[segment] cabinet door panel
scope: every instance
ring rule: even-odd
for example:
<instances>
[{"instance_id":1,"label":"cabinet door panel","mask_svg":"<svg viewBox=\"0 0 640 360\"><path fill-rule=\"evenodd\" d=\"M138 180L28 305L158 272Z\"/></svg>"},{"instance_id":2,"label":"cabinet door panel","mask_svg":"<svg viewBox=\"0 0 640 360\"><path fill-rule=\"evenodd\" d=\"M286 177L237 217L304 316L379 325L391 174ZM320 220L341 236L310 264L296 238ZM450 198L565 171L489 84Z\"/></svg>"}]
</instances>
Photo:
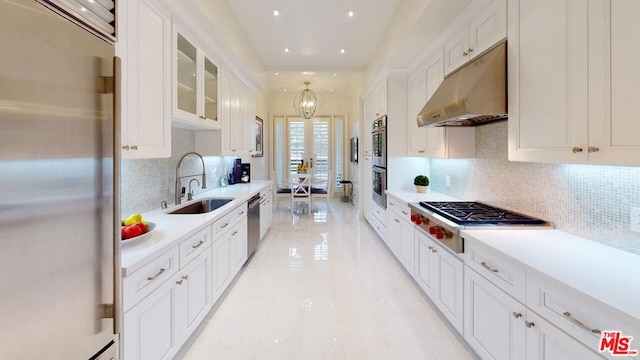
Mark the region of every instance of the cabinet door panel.
<instances>
[{"instance_id":1,"label":"cabinet door panel","mask_svg":"<svg viewBox=\"0 0 640 360\"><path fill-rule=\"evenodd\" d=\"M506 37L506 0L494 0L472 19L469 26L469 43L470 55L472 59L479 55L484 51Z\"/></svg>"},{"instance_id":2,"label":"cabinet door panel","mask_svg":"<svg viewBox=\"0 0 640 360\"><path fill-rule=\"evenodd\" d=\"M526 350L525 345L525 307L471 269L465 266L464 271L465 294L464 337L469 344L483 359L512 360L524 359Z\"/></svg>"},{"instance_id":3,"label":"cabinet door panel","mask_svg":"<svg viewBox=\"0 0 640 360\"><path fill-rule=\"evenodd\" d=\"M575 339L559 329L536 314L532 311L527 311L527 321L533 323L532 327L527 329L526 342L526 360L562 360L569 359L592 360L600 360L603 358Z\"/></svg>"},{"instance_id":4,"label":"cabinet door panel","mask_svg":"<svg viewBox=\"0 0 640 360\"><path fill-rule=\"evenodd\" d=\"M589 162L607 164L640 165L640 140L637 135L640 131L640 124L637 120L637 104L640 99L636 87L640 79L640 72L638 72L637 60L640 55L640 40L638 36L637 15L640 11L640 2L631 0L602 1L590 1L589 14L589 63L590 69L589 92L589 146L599 151L589 153Z\"/></svg>"},{"instance_id":5,"label":"cabinet door panel","mask_svg":"<svg viewBox=\"0 0 640 360\"><path fill-rule=\"evenodd\" d=\"M124 359L150 360L171 359L177 351L176 314L176 289L170 279L161 287L156 290L124 315Z\"/></svg>"},{"instance_id":6,"label":"cabinet door panel","mask_svg":"<svg viewBox=\"0 0 640 360\"><path fill-rule=\"evenodd\" d=\"M444 60L445 74L448 74L462 65L469 60L468 52L469 46L469 40L468 27L464 27L445 42L444 49Z\"/></svg>"},{"instance_id":7,"label":"cabinet door panel","mask_svg":"<svg viewBox=\"0 0 640 360\"><path fill-rule=\"evenodd\" d=\"M584 162L587 158L588 101L587 82L587 2L571 0L512 0L509 7L509 100L509 159L514 160L556 162ZM583 151L571 151L575 147Z\"/></svg>"},{"instance_id":8,"label":"cabinet door panel","mask_svg":"<svg viewBox=\"0 0 640 360\"><path fill-rule=\"evenodd\" d=\"M414 236L414 232L413 225L405 221L400 221L401 227L401 239L402 243L401 248L402 261L406 269L411 275L413 278L414 270L415 247ZM392 234L389 232L388 237Z\"/></svg>"},{"instance_id":9,"label":"cabinet door panel","mask_svg":"<svg viewBox=\"0 0 640 360\"><path fill-rule=\"evenodd\" d=\"M434 247L430 243L431 241L419 230L415 230L415 237L417 245L416 267L415 274L415 278L417 282L429 298L433 299L434 295L434 284L433 286L434 278L432 272L434 268L432 264L433 260L431 249Z\"/></svg>"},{"instance_id":10,"label":"cabinet door panel","mask_svg":"<svg viewBox=\"0 0 640 360\"><path fill-rule=\"evenodd\" d=\"M223 235L223 238L216 241L213 245L213 254L212 258L214 262L213 269L214 299L217 300L224 291L228 282L230 275L230 258L231 254L230 250L229 235Z\"/></svg>"},{"instance_id":11,"label":"cabinet door panel","mask_svg":"<svg viewBox=\"0 0 640 360\"><path fill-rule=\"evenodd\" d=\"M408 107L408 129L409 137L408 148L409 155L420 156L424 156L426 152L427 128L417 126L416 117L424 105L427 99L427 71L422 71L408 81L409 90L408 91L409 102Z\"/></svg>"},{"instance_id":12,"label":"cabinet door panel","mask_svg":"<svg viewBox=\"0 0 640 360\"><path fill-rule=\"evenodd\" d=\"M434 301L443 314L460 333L462 333L463 325L463 272L464 266L461 260L449 253L442 247L434 243L433 247L435 251L431 251L433 259L431 262L433 267L432 270L435 278Z\"/></svg>"},{"instance_id":13,"label":"cabinet door panel","mask_svg":"<svg viewBox=\"0 0 640 360\"><path fill-rule=\"evenodd\" d=\"M208 312L211 304L211 253L205 252L192 262L183 272L182 283L178 286L183 296L181 305L179 311L183 311L182 338L184 342L193 332L201 322Z\"/></svg>"}]
</instances>

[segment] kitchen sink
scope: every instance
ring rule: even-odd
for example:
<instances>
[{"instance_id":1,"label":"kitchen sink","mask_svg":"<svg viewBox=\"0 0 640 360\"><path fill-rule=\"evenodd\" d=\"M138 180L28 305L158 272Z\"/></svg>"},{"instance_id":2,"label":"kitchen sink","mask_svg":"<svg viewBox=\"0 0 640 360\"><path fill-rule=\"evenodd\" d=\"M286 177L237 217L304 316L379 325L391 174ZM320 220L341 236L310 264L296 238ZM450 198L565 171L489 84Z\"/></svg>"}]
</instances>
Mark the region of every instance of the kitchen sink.
<instances>
[{"instance_id":1,"label":"kitchen sink","mask_svg":"<svg viewBox=\"0 0 640 360\"><path fill-rule=\"evenodd\" d=\"M206 198L198 201L169 212L167 214L201 214L210 212L215 210L221 207L234 200L234 198Z\"/></svg>"}]
</instances>

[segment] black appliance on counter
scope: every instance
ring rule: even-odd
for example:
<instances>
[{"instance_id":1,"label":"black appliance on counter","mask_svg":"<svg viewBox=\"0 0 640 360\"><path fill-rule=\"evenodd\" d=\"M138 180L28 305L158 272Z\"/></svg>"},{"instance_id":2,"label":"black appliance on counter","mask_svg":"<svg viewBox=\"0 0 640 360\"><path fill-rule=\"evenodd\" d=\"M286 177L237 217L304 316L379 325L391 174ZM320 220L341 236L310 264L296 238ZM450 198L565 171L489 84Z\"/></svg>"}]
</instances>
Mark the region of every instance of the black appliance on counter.
<instances>
[{"instance_id":1,"label":"black appliance on counter","mask_svg":"<svg viewBox=\"0 0 640 360\"><path fill-rule=\"evenodd\" d=\"M242 163L241 166L241 175L239 181L241 183L248 183L250 182L250 178L251 170L250 171L251 164L249 163Z\"/></svg>"},{"instance_id":2,"label":"black appliance on counter","mask_svg":"<svg viewBox=\"0 0 640 360\"><path fill-rule=\"evenodd\" d=\"M547 229L553 226L550 222L478 202L471 202L453 201L451 202L428 202L410 203L411 211L411 221L428 234L433 239L443 243L457 253L464 252L464 239L459 235L460 230L469 229L513 229L532 228Z\"/></svg>"}]
</instances>

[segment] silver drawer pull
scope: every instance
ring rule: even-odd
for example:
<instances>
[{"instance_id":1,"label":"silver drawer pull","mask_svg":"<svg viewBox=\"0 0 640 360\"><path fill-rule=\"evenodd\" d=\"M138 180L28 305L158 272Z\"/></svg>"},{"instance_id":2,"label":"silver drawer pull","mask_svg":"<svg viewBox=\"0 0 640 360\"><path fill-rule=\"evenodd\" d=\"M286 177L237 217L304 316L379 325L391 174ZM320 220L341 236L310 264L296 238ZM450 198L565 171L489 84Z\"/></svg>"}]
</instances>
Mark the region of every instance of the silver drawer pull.
<instances>
[{"instance_id":1,"label":"silver drawer pull","mask_svg":"<svg viewBox=\"0 0 640 360\"><path fill-rule=\"evenodd\" d=\"M242 215L246 212L244 210L240 212L239 215Z\"/></svg>"},{"instance_id":2,"label":"silver drawer pull","mask_svg":"<svg viewBox=\"0 0 640 360\"><path fill-rule=\"evenodd\" d=\"M498 269L494 269L490 267L483 261L484 262L480 262L480 266L481 265L490 271L496 273L500 272L499 271Z\"/></svg>"},{"instance_id":3,"label":"silver drawer pull","mask_svg":"<svg viewBox=\"0 0 640 360\"><path fill-rule=\"evenodd\" d=\"M232 236L235 236L238 232L239 231L234 231L232 234Z\"/></svg>"},{"instance_id":4,"label":"silver drawer pull","mask_svg":"<svg viewBox=\"0 0 640 360\"><path fill-rule=\"evenodd\" d=\"M148 277L147 279L148 281L152 281L153 280L159 276L164 272L167 270L165 268L161 268L158 273L153 276Z\"/></svg>"},{"instance_id":5,"label":"silver drawer pull","mask_svg":"<svg viewBox=\"0 0 640 360\"><path fill-rule=\"evenodd\" d=\"M176 284L181 285L183 283L183 279L179 279L181 280L176 281Z\"/></svg>"},{"instance_id":6,"label":"silver drawer pull","mask_svg":"<svg viewBox=\"0 0 640 360\"><path fill-rule=\"evenodd\" d=\"M403 211L401 212L405 215L409 215L410 214L405 211Z\"/></svg>"},{"instance_id":7,"label":"silver drawer pull","mask_svg":"<svg viewBox=\"0 0 640 360\"><path fill-rule=\"evenodd\" d=\"M200 240L196 245L192 245L192 248L195 249L199 247L203 244L204 244L204 240Z\"/></svg>"},{"instance_id":8,"label":"silver drawer pull","mask_svg":"<svg viewBox=\"0 0 640 360\"><path fill-rule=\"evenodd\" d=\"M395 204L391 202L388 203L392 206L395 206Z\"/></svg>"},{"instance_id":9,"label":"silver drawer pull","mask_svg":"<svg viewBox=\"0 0 640 360\"><path fill-rule=\"evenodd\" d=\"M570 312L564 312L563 315L568 318L577 325L587 331L594 334L601 334L601 330L597 329L593 329L581 321L573 317Z\"/></svg>"},{"instance_id":10,"label":"silver drawer pull","mask_svg":"<svg viewBox=\"0 0 640 360\"><path fill-rule=\"evenodd\" d=\"M433 248L431 248L431 252L434 253L438 252L437 251L437 249Z\"/></svg>"},{"instance_id":11,"label":"silver drawer pull","mask_svg":"<svg viewBox=\"0 0 640 360\"><path fill-rule=\"evenodd\" d=\"M400 221L399 220L394 218L395 222L400 223Z\"/></svg>"},{"instance_id":12,"label":"silver drawer pull","mask_svg":"<svg viewBox=\"0 0 640 360\"><path fill-rule=\"evenodd\" d=\"M183 281L184 280L187 280L189 276L187 275L186 275L182 276Z\"/></svg>"},{"instance_id":13,"label":"silver drawer pull","mask_svg":"<svg viewBox=\"0 0 640 360\"><path fill-rule=\"evenodd\" d=\"M229 224L230 223L225 223L225 224L220 227L222 228L226 228Z\"/></svg>"}]
</instances>

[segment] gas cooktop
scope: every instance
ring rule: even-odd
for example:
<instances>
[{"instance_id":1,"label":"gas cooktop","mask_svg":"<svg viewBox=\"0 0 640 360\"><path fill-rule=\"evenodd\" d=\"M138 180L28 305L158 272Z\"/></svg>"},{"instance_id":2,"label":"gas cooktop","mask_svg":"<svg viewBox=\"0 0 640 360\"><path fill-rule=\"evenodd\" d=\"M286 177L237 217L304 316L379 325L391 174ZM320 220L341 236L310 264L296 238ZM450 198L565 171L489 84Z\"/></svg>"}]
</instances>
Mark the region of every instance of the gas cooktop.
<instances>
[{"instance_id":1,"label":"gas cooktop","mask_svg":"<svg viewBox=\"0 0 640 360\"><path fill-rule=\"evenodd\" d=\"M472 225L493 224L498 225L502 224L507 225L543 225L547 223L546 221L511 211L498 208L485 204L477 202L420 202L419 205L457 224L464 225Z\"/></svg>"}]
</instances>

